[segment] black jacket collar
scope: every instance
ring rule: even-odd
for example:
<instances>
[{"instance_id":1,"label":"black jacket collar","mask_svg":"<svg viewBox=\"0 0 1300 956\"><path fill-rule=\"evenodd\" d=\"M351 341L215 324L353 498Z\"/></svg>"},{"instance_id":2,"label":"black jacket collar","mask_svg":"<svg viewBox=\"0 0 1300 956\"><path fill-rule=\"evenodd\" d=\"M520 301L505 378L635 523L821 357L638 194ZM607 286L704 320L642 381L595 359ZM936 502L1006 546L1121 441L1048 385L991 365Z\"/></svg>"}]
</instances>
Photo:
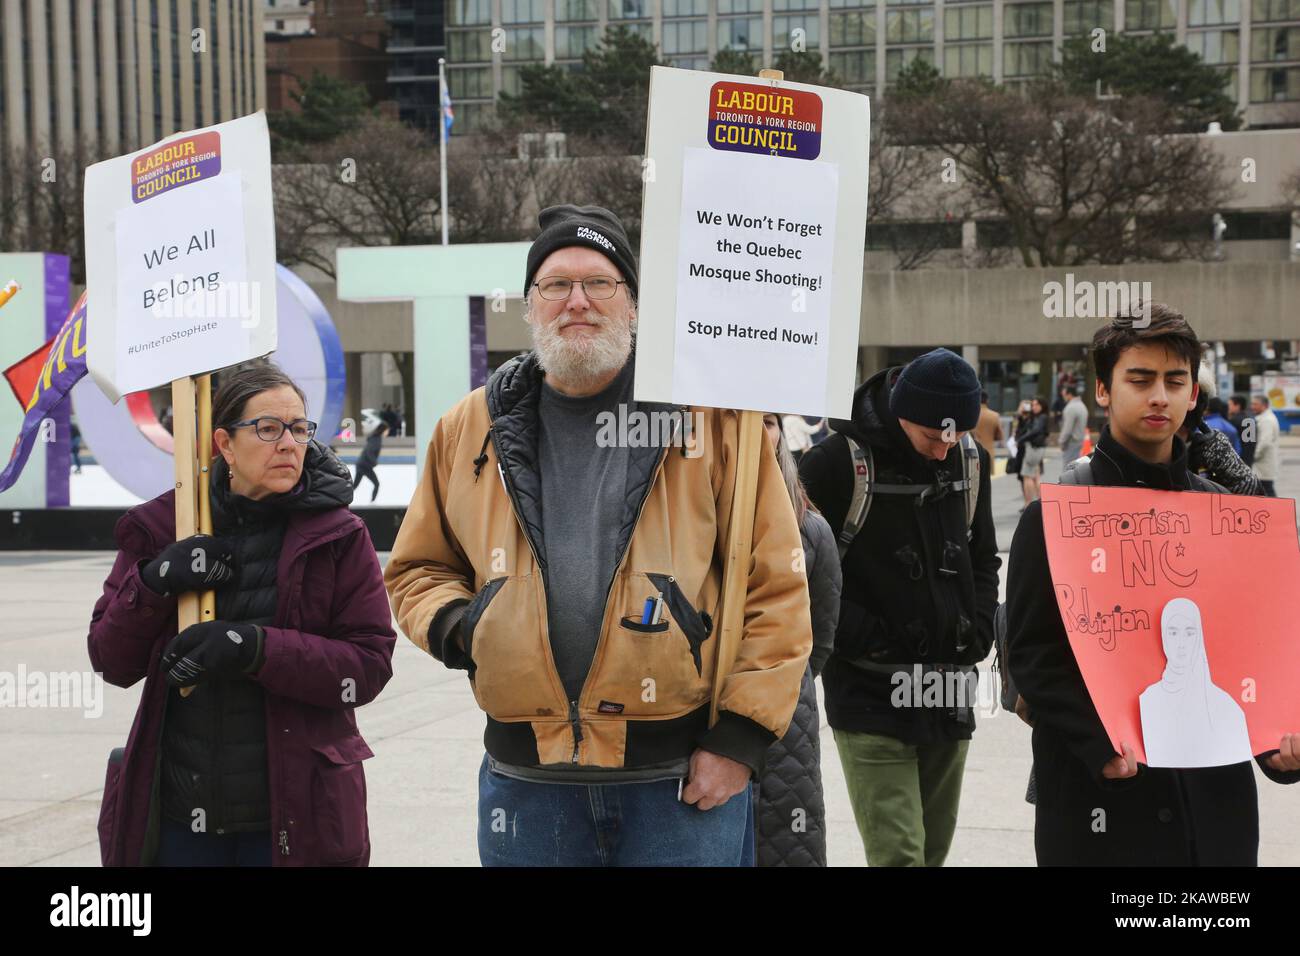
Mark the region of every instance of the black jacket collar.
<instances>
[{"instance_id":1,"label":"black jacket collar","mask_svg":"<svg viewBox=\"0 0 1300 956\"><path fill-rule=\"evenodd\" d=\"M1173 439L1173 453L1170 462L1165 464L1150 464L1134 455L1113 437L1108 424L1103 427L1092 461L1093 473L1097 484L1154 488L1164 490L1191 490L1191 483L1186 464L1186 446L1177 435Z\"/></svg>"}]
</instances>

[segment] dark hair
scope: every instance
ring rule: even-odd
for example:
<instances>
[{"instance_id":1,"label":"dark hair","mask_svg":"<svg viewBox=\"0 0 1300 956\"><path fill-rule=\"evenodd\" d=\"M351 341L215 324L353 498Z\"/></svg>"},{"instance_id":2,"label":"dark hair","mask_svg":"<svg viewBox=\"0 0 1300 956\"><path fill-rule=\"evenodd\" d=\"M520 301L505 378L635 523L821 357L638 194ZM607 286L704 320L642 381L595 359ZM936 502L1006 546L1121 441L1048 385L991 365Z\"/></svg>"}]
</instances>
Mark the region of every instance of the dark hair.
<instances>
[{"instance_id":1,"label":"dark hair","mask_svg":"<svg viewBox=\"0 0 1300 956\"><path fill-rule=\"evenodd\" d=\"M1062 386L1062 391L1072 397L1078 397L1079 393L1078 387L1072 382Z\"/></svg>"},{"instance_id":2,"label":"dark hair","mask_svg":"<svg viewBox=\"0 0 1300 956\"><path fill-rule=\"evenodd\" d=\"M1142 318L1143 304L1137 302L1128 315L1117 317L1094 334L1091 346L1091 355L1098 380L1110 390L1113 371L1123 351L1136 345L1152 342L1160 344L1187 363L1189 374L1194 378L1200 363L1201 344L1182 314L1161 303L1150 303L1150 321L1144 327L1137 324Z\"/></svg>"},{"instance_id":3,"label":"dark hair","mask_svg":"<svg viewBox=\"0 0 1300 956\"><path fill-rule=\"evenodd\" d=\"M1031 414L1039 414L1034 412L1033 411L1033 404L1037 403L1039 407L1045 411L1047 407L1040 397L1034 395L1030 400L1031 406L1030 410Z\"/></svg>"},{"instance_id":4,"label":"dark hair","mask_svg":"<svg viewBox=\"0 0 1300 956\"><path fill-rule=\"evenodd\" d=\"M1218 415L1225 418L1228 412L1226 403L1221 399L1216 397L1210 399L1207 406L1210 413Z\"/></svg>"},{"instance_id":5,"label":"dark hair","mask_svg":"<svg viewBox=\"0 0 1300 956\"><path fill-rule=\"evenodd\" d=\"M1252 402L1258 402L1263 405L1267 409L1271 406L1268 398L1262 394L1254 394L1250 397Z\"/></svg>"},{"instance_id":6,"label":"dark hair","mask_svg":"<svg viewBox=\"0 0 1300 956\"><path fill-rule=\"evenodd\" d=\"M258 359L224 371L219 376L219 385L213 400L212 417L213 429L224 428L243 419L245 409L249 400L262 392L285 386L292 388L302 401L306 410L307 401L304 392L282 369L265 359Z\"/></svg>"},{"instance_id":7,"label":"dark hair","mask_svg":"<svg viewBox=\"0 0 1300 956\"><path fill-rule=\"evenodd\" d=\"M989 403L989 397L988 393L986 389L981 389L981 402L985 404Z\"/></svg>"},{"instance_id":8,"label":"dark hair","mask_svg":"<svg viewBox=\"0 0 1300 956\"><path fill-rule=\"evenodd\" d=\"M1247 407L1248 403L1246 396L1241 394L1235 394L1230 397L1230 401L1236 404L1240 408L1244 410Z\"/></svg>"}]
</instances>

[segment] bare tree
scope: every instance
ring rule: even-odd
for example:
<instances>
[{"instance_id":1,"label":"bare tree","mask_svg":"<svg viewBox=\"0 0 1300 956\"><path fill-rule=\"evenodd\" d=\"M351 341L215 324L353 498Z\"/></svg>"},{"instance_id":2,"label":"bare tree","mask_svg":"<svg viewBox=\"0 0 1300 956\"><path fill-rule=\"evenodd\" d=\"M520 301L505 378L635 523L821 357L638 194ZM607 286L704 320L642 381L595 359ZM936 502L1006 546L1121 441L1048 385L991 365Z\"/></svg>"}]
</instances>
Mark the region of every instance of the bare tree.
<instances>
[{"instance_id":1,"label":"bare tree","mask_svg":"<svg viewBox=\"0 0 1300 956\"><path fill-rule=\"evenodd\" d=\"M72 282L85 283L84 215L83 179L85 167L97 161L98 155L87 148L50 148L36 144L9 152L0 164L0 249L7 251L45 251L69 255Z\"/></svg>"},{"instance_id":2,"label":"bare tree","mask_svg":"<svg viewBox=\"0 0 1300 956\"><path fill-rule=\"evenodd\" d=\"M898 141L892 114L887 112L874 117L870 150L867 227L878 237L882 236L895 258L894 269L909 270L923 266L944 248L942 224L963 221L970 212L971 203L968 193L944 174L943 154Z\"/></svg>"},{"instance_id":3,"label":"bare tree","mask_svg":"<svg viewBox=\"0 0 1300 956\"><path fill-rule=\"evenodd\" d=\"M1195 135L1164 135L1163 105L1143 96L1102 103L1069 94L1051 83L1036 84L1025 96L981 82L952 82L940 94L912 101L906 116L909 141L939 144L954 161L977 206L1007 221L1015 248L1026 267L1208 258L1212 251L1208 230L1188 229L1188 223L1208 216L1232 197L1223 160Z\"/></svg>"},{"instance_id":4,"label":"bare tree","mask_svg":"<svg viewBox=\"0 0 1300 956\"><path fill-rule=\"evenodd\" d=\"M275 194L278 258L287 265L305 263L334 277L334 250L339 246L414 245L432 242L438 232L439 180L437 152L428 134L385 117L367 117L353 130L318 148L325 160L323 164L276 167Z\"/></svg>"}]
</instances>

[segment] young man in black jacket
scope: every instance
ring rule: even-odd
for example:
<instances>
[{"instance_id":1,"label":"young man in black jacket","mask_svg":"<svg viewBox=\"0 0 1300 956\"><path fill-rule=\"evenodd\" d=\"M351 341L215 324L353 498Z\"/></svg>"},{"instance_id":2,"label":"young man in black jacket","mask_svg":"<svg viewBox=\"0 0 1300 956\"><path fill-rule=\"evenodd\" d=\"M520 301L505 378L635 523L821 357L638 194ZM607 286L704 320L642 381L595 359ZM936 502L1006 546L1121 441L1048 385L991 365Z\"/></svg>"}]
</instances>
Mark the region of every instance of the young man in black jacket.
<instances>
[{"instance_id":1,"label":"young man in black jacket","mask_svg":"<svg viewBox=\"0 0 1300 956\"><path fill-rule=\"evenodd\" d=\"M856 465L868 469L874 490L865 520L842 556L843 584L835 646L823 673L827 715L834 732L859 830L871 865L942 865L955 830L965 758L974 724L976 665L990 650L1000 566L991 511L988 452L970 442L979 463L978 498L966 494L963 435L979 421L980 387L975 371L954 352L938 348L905 366L880 371L857 389L852 420L833 420L833 435L804 454L799 471L808 493L841 541L854 495ZM870 464L852 452L848 438L870 454ZM967 509L975 501L973 521Z\"/></svg>"},{"instance_id":2,"label":"young man in black jacket","mask_svg":"<svg viewBox=\"0 0 1300 956\"><path fill-rule=\"evenodd\" d=\"M1007 598L1010 673L1023 700L1021 712L1034 728L1032 741L1037 789L1035 845L1039 865L1256 865L1258 845L1257 789L1250 763L1185 770L1139 766L1129 742L1121 742L1122 753L1116 755L1083 680L1062 623L1048 564L1040 502L1032 503L1021 518L1010 552ZM1091 461L1094 484L1190 491L1196 487L1186 468L1186 449L1176 433L1198 397L1195 373L1200 357L1200 343L1182 315L1163 305L1153 303L1148 326L1122 317L1097 330L1092 343L1098 405L1110 413ZM1275 754L1255 758L1266 777L1284 784L1300 781L1300 734L1286 734Z\"/></svg>"}]
</instances>

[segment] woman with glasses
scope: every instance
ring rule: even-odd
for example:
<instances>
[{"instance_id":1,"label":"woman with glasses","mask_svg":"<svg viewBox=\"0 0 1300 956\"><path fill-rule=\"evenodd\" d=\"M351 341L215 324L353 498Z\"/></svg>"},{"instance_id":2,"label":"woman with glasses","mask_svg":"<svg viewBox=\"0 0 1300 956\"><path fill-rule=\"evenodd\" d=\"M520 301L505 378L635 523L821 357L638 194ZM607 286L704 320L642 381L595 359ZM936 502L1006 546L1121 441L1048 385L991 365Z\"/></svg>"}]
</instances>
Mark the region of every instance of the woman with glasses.
<instances>
[{"instance_id":1,"label":"woman with glasses","mask_svg":"<svg viewBox=\"0 0 1300 956\"><path fill-rule=\"evenodd\" d=\"M329 448L315 441L302 390L276 366L261 361L222 373L212 408L216 451L209 480L214 534L175 540L174 491L128 511L115 528L120 551L92 615L88 646L94 668L116 686L146 682L127 746L111 756L98 826L104 865L225 866L367 865L370 854L362 761L373 755L357 730L353 709L375 698L390 678L395 635L377 558L364 524L350 511L352 476ZM216 618L177 632L177 595L216 589Z\"/></svg>"}]
</instances>

